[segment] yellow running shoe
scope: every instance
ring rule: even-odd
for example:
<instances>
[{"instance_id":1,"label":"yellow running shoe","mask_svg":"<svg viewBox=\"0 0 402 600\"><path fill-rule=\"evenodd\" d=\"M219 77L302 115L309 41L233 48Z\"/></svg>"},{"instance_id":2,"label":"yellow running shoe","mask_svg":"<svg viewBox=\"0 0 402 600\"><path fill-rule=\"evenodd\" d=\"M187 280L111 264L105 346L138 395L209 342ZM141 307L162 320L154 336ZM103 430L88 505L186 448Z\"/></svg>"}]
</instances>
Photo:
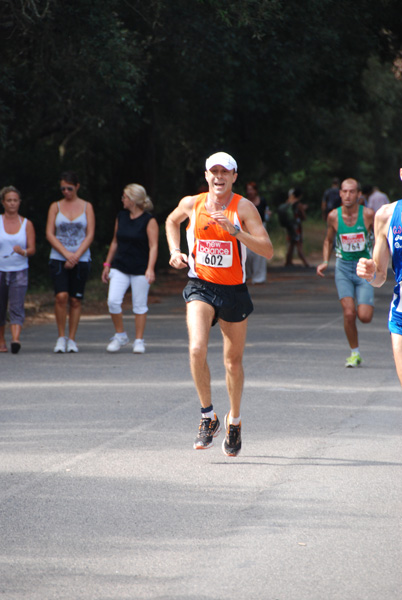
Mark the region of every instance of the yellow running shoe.
<instances>
[{"instance_id":1,"label":"yellow running shoe","mask_svg":"<svg viewBox=\"0 0 402 600\"><path fill-rule=\"evenodd\" d=\"M345 367L350 368L354 368L359 366L362 364L362 360L360 354L358 353L352 353L346 360Z\"/></svg>"}]
</instances>

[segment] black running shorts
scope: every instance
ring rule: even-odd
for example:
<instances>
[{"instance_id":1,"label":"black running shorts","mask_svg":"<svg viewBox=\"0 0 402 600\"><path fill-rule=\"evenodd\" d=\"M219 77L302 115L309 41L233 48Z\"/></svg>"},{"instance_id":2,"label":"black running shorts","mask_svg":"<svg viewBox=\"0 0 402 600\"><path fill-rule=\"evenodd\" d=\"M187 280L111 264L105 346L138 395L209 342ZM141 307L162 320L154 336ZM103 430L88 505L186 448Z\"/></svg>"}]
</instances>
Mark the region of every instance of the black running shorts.
<instances>
[{"instance_id":1,"label":"black running shorts","mask_svg":"<svg viewBox=\"0 0 402 600\"><path fill-rule=\"evenodd\" d=\"M212 283L200 279L190 278L189 281L183 291L183 297L186 302L190 302L194 300L202 301L212 306L215 310L215 316L212 325L216 324L218 318L228 322L240 322L247 318L253 310L253 304L246 284L234 285L224 285Z\"/></svg>"},{"instance_id":2,"label":"black running shorts","mask_svg":"<svg viewBox=\"0 0 402 600\"><path fill-rule=\"evenodd\" d=\"M56 259L49 259L49 269L51 278L53 282L54 290L55 295L61 292L68 292L69 296L82 300L84 296L85 285L90 271L90 262L79 262L73 269L67 269L64 267L65 261L61 261Z\"/></svg>"}]
</instances>

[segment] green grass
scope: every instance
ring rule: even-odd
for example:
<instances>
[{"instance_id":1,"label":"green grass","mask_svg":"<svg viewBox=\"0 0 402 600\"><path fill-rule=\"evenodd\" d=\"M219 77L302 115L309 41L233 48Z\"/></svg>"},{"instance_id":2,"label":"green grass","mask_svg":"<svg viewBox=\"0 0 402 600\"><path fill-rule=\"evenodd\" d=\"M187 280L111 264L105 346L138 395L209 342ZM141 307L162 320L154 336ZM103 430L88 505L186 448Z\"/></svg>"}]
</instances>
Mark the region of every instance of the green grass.
<instances>
[{"instance_id":1,"label":"green grass","mask_svg":"<svg viewBox=\"0 0 402 600\"><path fill-rule=\"evenodd\" d=\"M323 244L326 232L326 224L320 219L311 219L307 218L303 225L303 247L306 257L321 257ZM274 256L272 264L281 263L285 260L286 251L287 247L286 230L278 224L277 220L273 219L268 224L267 229L274 247Z\"/></svg>"}]
</instances>

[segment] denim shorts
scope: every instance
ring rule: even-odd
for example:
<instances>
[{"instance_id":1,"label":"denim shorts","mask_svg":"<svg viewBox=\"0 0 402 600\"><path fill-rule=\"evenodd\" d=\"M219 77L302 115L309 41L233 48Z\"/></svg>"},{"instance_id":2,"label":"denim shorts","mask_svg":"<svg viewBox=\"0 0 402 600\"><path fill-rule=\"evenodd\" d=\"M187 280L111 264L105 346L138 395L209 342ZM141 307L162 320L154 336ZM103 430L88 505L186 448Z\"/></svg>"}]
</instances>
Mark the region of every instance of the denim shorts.
<instances>
[{"instance_id":1,"label":"denim shorts","mask_svg":"<svg viewBox=\"0 0 402 600\"><path fill-rule=\"evenodd\" d=\"M183 291L183 297L186 302L190 302L194 300L202 301L212 306L215 310L215 316L211 325L215 325L218 319L229 322L240 322L246 319L253 310L253 304L246 284L234 285L224 285L211 283L200 279L190 278L189 281Z\"/></svg>"},{"instance_id":2,"label":"denim shorts","mask_svg":"<svg viewBox=\"0 0 402 600\"><path fill-rule=\"evenodd\" d=\"M54 290L55 295L62 292L68 292L69 297L77 298L82 300L84 296L85 285L90 271L90 262L80 262L72 269L67 269L64 267L65 261L54 259L49 259L49 265L50 275L53 282Z\"/></svg>"},{"instance_id":3,"label":"denim shorts","mask_svg":"<svg viewBox=\"0 0 402 600\"><path fill-rule=\"evenodd\" d=\"M367 305L374 306L374 289L367 281L357 276L356 271L357 261L346 261L337 257L335 268L335 281L338 293L339 300L346 297L351 297L356 299L357 305L365 304Z\"/></svg>"}]
</instances>

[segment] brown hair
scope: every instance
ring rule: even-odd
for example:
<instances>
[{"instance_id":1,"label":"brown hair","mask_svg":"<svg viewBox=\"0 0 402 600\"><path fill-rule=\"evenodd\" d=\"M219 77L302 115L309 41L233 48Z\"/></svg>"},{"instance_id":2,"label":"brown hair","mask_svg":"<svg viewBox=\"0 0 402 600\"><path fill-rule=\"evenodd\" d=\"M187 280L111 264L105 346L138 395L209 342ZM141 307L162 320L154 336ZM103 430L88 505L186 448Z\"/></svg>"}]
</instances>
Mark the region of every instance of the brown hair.
<instances>
[{"instance_id":1,"label":"brown hair","mask_svg":"<svg viewBox=\"0 0 402 600\"><path fill-rule=\"evenodd\" d=\"M21 201L21 194L18 189L13 186L5 186L7 187L3 187L0 191L0 200L2 203L7 193L13 192L17 193Z\"/></svg>"},{"instance_id":2,"label":"brown hair","mask_svg":"<svg viewBox=\"0 0 402 600\"><path fill-rule=\"evenodd\" d=\"M66 171L60 174L60 181L64 180L65 181L75 186L79 185L79 180L78 176L75 172L71 171Z\"/></svg>"}]
</instances>

